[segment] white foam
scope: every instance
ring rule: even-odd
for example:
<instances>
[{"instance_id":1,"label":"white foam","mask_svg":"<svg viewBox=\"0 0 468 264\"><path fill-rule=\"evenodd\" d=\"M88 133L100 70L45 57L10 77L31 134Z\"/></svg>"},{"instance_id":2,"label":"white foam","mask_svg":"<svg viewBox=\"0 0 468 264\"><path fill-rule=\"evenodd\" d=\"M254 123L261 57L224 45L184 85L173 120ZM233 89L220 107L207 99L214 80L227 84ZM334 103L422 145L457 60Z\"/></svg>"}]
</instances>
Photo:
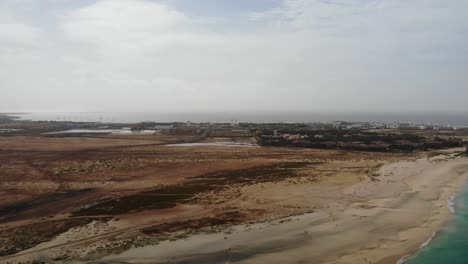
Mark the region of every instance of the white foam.
<instances>
[{"instance_id":1,"label":"white foam","mask_svg":"<svg viewBox=\"0 0 468 264\"><path fill-rule=\"evenodd\" d=\"M420 245L420 249L421 248L428 246L436 235L436 232L433 232L430 238L424 242L424 243Z\"/></svg>"},{"instance_id":2,"label":"white foam","mask_svg":"<svg viewBox=\"0 0 468 264\"><path fill-rule=\"evenodd\" d=\"M399 259L396 263L397 264L404 264L407 260L409 256L407 255L408 256L404 256Z\"/></svg>"},{"instance_id":3,"label":"white foam","mask_svg":"<svg viewBox=\"0 0 468 264\"><path fill-rule=\"evenodd\" d=\"M420 249L429 245L432 241L436 235L436 232L433 232L430 238L420 245ZM410 255L407 255L402 257L395 263L398 264L402 264L406 263Z\"/></svg>"},{"instance_id":4,"label":"white foam","mask_svg":"<svg viewBox=\"0 0 468 264\"><path fill-rule=\"evenodd\" d=\"M447 201L447 206L450 211L454 214L455 214L455 196L451 196Z\"/></svg>"}]
</instances>

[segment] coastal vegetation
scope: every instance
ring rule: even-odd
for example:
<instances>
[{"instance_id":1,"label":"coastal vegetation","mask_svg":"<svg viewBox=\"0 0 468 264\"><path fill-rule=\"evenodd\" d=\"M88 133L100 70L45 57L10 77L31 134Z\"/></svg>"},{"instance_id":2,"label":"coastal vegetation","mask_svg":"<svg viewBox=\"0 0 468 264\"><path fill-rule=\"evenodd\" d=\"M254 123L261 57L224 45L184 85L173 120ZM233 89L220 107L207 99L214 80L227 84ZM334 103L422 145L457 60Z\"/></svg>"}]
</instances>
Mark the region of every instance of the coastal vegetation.
<instances>
[{"instance_id":1,"label":"coastal vegetation","mask_svg":"<svg viewBox=\"0 0 468 264\"><path fill-rule=\"evenodd\" d=\"M401 133L377 132L362 130L321 129L319 130L287 130L277 131L265 130L257 131L257 138L260 145L267 146L300 147L305 148L334 149L354 150L365 151L378 151L385 152L390 151L408 152L459 147L464 146L463 140L457 138L445 139L437 136L431 137L426 137L409 133Z\"/></svg>"},{"instance_id":2,"label":"coastal vegetation","mask_svg":"<svg viewBox=\"0 0 468 264\"><path fill-rule=\"evenodd\" d=\"M358 227L361 234L368 234L366 228L371 226L379 236L385 236L388 230L388 223L380 223L371 215L383 213L377 208L394 205L379 205L375 197L394 197L415 201L427 201L416 194L402 195L406 185L401 185L401 180L414 174L404 166L415 167L414 171L423 171L435 180L428 185L430 190L422 189L417 192L437 193L438 180L447 179L431 173L433 167L437 173L445 163L435 162L443 159L458 169L443 174L453 178L464 173L459 159L446 153L461 152L459 148L448 151L442 149L463 145L463 131L445 131L441 132L377 129L365 124L344 124L352 127L336 127L332 124L190 123L160 123L120 124L32 121L4 118L0 123L0 175L0 261L14 263L33 263L39 259L44 263L91 261L106 262L106 258L113 254L125 254L137 248L156 247L163 243L184 243L199 235L221 240L212 242L212 247L223 253L213 257L226 256L217 246L231 242L232 237L248 235L243 244L265 235L258 230L272 230L267 233L279 233L283 228L301 231L317 228L314 237L331 231L320 225L334 226L344 221ZM333 248L335 244L351 250L345 239L324 245ZM309 235L304 234L298 244L309 243ZM301 226L295 226L303 217L308 220ZM363 237L362 243L373 241L373 237ZM401 214L391 219L403 219ZM265 252L275 252L265 247ZM317 260L321 256L309 256Z\"/></svg>"}]
</instances>

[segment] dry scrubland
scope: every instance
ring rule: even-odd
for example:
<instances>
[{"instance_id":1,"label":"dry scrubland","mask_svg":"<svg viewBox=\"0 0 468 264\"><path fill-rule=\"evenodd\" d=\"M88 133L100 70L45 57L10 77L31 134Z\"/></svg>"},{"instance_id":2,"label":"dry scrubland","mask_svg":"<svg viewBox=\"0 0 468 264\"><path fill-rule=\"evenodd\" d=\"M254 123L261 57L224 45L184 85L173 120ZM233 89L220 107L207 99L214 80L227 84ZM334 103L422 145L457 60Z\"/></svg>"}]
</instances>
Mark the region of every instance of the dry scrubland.
<instances>
[{"instance_id":1,"label":"dry scrubland","mask_svg":"<svg viewBox=\"0 0 468 264\"><path fill-rule=\"evenodd\" d=\"M228 238L240 227L252 226L288 237L288 227L307 231L299 224L291 224L293 217L312 217L313 221L306 225L326 223L331 226L338 223L357 224L342 217L352 209L363 219L375 213L383 201L369 202L369 199L383 199L397 196L407 189L399 185L406 178L395 172L385 174L386 166L402 160L410 164L427 154L369 153L363 152L265 147L170 147L163 144L190 140L189 136L105 136L93 138L75 137L60 138L40 137L0 137L0 263L62 263L91 262L112 256L117 259L107 259L104 263L128 261L145 254L132 255L132 251L161 246L149 251L156 252L172 241L181 243L174 246L188 255L194 248L184 244L199 236L208 236L214 257L214 264L231 247L218 248L228 241L245 243L246 236L239 230L237 240ZM239 260L255 263L271 263L275 258L258 259L252 257ZM166 255L149 256L154 261L166 262L178 255ZM254 139L218 139L220 141L250 141ZM311 230L321 235L331 229ZM430 164L439 164L445 161L426 161ZM458 162L458 175L464 175ZM313 248L315 243L309 242L303 244ZM309 256L309 259L326 260L315 256ZM257 231L246 233L261 236ZM451 156L445 155L443 159L452 160ZM122 258L118 254L125 252ZM276 248L278 252L285 250Z\"/></svg>"}]
</instances>

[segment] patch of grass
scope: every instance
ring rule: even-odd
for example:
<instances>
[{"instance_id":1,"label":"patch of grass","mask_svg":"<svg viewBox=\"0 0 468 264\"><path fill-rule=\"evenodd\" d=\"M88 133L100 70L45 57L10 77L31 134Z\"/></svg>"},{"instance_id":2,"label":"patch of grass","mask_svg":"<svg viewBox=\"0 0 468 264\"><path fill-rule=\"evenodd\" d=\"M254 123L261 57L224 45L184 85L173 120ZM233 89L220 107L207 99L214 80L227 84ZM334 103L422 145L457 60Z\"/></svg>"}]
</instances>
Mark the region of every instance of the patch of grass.
<instances>
[{"instance_id":1,"label":"patch of grass","mask_svg":"<svg viewBox=\"0 0 468 264\"><path fill-rule=\"evenodd\" d=\"M208 217L196 219L166 223L164 223L147 228L143 229L142 232L147 235L162 235L166 233L174 233L179 231L188 230L196 230L204 227L208 227L223 226L223 225L240 223L245 216L237 212L230 212L212 217Z\"/></svg>"},{"instance_id":2,"label":"patch of grass","mask_svg":"<svg viewBox=\"0 0 468 264\"><path fill-rule=\"evenodd\" d=\"M296 170L312 164L307 162L291 162L279 164L232 171L225 171L206 174L198 177L194 177L187 183L163 187L153 190L110 200L81 209L73 213L74 216L109 215L115 215L146 210L162 209L171 208L179 204L189 203L196 199L197 195L213 191L219 191L227 186L253 184L258 183L279 181L287 178L296 177L300 177Z\"/></svg>"},{"instance_id":3,"label":"patch of grass","mask_svg":"<svg viewBox=\"0 0 468 264\"><path fill-rule=\"evenodd\" d=\"M6 230L3 230L0 236L0 256L4 256L11 255L16 253L33 247L41 243L49 241L56 236L69 230L69 229L87 224L95 220L109 220L109 218L78 218L76 219L70 219L51 221L36 223Z\"/></svg>"}]
</instances>

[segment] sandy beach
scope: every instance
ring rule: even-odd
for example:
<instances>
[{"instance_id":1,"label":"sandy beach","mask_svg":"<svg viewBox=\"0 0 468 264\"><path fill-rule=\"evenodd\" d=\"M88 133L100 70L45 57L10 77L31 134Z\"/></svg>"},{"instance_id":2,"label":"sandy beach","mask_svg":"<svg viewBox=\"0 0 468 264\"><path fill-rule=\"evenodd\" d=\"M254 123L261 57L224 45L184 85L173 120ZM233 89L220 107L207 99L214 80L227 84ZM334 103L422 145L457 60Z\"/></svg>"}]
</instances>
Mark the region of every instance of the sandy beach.
<instances>
[{"instance_id":1,"label":"sandy beach","mask_svg":"<svg viewBox=\"0 0 468 264\"><path fill-rule=\"evenodd\" d=\"M441 226L449 220L452 214L447 205L448 199L460 190L466 178L468 166L467 159L448 155L443 155L430 158L422 158L415 160L406 160L385 164L379 171L380 176L351 185L322 184L319 188L311 190L309 195L330 197L325 205L311 213L265 222L234 226L219 233L196 234L187 238L173 241L164 241L157 245L135 248L118 255L105 258L99 263L169 263L288 263L378 263L382 264L395 263L403 257L416 252L421 245L433 236Z\"/></svg>"},{"instance_id":2,"label":"sandy beach","mask_svg":"<svg viewBox=\"0 0 468 264\"><path fill-rule=\"evenodd\" d=\"M88 138L54 139L46 138L42 141L35 137L22 137L20 141L4 141L2 156L6 162L0 169L9 176L2 181L4 212L0 235L3 254L0 263L134 263L395 263L401 258L417 251L422 244L430 240L452 215L448 200L460 190L466 178L468 163L465 158L454 156L465 149L449 149L426 152L403 153L399 152L373 152L274 147L217 146L167 146L166 142L177 142L186 137L162 135L145 138L94 138L90 144ZM16 200L15 207L7 206ZM215 142L228 142L225 138ZM18 201L18 195L26 196Z\"/></svg>"},{"instance_id":3,"label":"sandy beach","mask_svg":"<svg viewBox=\"0 0 468 264\"><path fill-rule=\"evenodd\" d=\"M0 157L0 264L444 264L468 264L468 54L467 18L468 1L286 0L45 0L0 0Z\"/></svg>"}]
</instances>

